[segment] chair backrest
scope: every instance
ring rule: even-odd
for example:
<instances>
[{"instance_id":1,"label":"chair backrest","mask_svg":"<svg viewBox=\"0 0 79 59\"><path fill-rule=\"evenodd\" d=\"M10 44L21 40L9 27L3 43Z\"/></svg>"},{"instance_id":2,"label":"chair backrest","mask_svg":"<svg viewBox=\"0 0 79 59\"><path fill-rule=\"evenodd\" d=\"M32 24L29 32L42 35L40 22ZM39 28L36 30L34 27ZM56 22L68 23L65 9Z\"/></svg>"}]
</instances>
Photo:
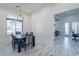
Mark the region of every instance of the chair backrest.
<instances>
[{"instance_id":1,"label":"chair backrest","mask_svg":"<svg viewBox=\"0 0 79 59\"><path fill-rule=\"evenodd\" d=\"M28 34L28 32L25 33Z\"/></svg>"},{"instance_id":2,"label":"chair backrest","mask_svg":"<svg viewBox=\"0 0 79 59\"><path fill-rule=\"evenodd\" d=\"M30 42L30 35L28 34L26 34L26 44L29 44Z\"/></svg>"},{"instance_id":3,"label":"chair backrest","mask_svg":"<svg viewBox=\"0 0 79 59\"><path fill-rule=\"evenodd\" d=\"M24 33L26 34L23 34L24 39L23 37L23 43L27 43L25 44L29 43L28 34L28 32Z\"/></svg>"},{"instance_id":4,"label":"chair backrest","mask_svg":"<svg viewBox=\"0 0 79 59\"><path fill-rule=\"evenodd\" d=\"M33 35L33 32L30 32L30 35Z\"/></svg>"},{"instance_id":5,"label":"chair backrest","mask_svg":"<svg viewBox=\"0 0 79 59\"><path fill-rule=\"evenodd\" d=\"M20 31L16 31L16 35L21 34L21 32Z\"/></svg>"},{"instance_id":6,"label":"chair backrest","mask_svg":"<svg viewBox=\"0 0 79 59\"><path fill-rule=\"evenodd\" d=\"M26 33L26 44L34 42L33 41L33 32L29 32L31 33L29 34Z\"/></svg>"},{"instance_id":7,"label":"chair backrest","mask_svg":"<svg viewBox=\"0 0 79 59\"><path fill-rule=\"evenodd\" d=\"M13 40L14 40L14 36L15 35L11 34Z\"/></svg>"},{"instance_id":8,"label":"chair backrest","mask_svg":"<svg viewBox=\"0 0 79 59\"><path fill-rule=\"evenodd\" d=\"M12 39L15 44L19 42L18 41L16 37L12 34L11 33Z\"/></svg>"},{"instance_id":9,"label":"chair backrest","mask_svg":"<svg viewBox=\"0 0 79 59\"><path fill-rule=\"evenodd\" d=\"M71 33L72 31L72 36L76 35L75 34L72 30Z\"/></svg>"}]
</instances>

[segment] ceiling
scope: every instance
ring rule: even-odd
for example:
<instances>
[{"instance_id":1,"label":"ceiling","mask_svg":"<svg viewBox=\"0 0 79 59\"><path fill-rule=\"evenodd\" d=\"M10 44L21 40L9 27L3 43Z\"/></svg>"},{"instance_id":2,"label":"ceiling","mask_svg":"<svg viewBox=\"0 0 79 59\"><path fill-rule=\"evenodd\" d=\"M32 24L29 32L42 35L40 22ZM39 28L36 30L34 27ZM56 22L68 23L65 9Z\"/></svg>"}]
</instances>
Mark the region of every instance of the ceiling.
<instances>
[{"instance_id":1,"label":"ceiling","mask_svg":"<svg viewBox=\"0 0 79 59\"><path fill-rule=\"evenodd\" d=\"M72 15L79 14L79 8L77 8L67 11L60 13L55 15L55 19L57 20L64 17Z\"/></svg>"},{"instance_id":2,"label":"ceiling","mask_svg":"<svg viewBox=\"0 0 79 59\"><path fill-rule=\"evenodd\" d=\"M35 12L40 9L46 6L47 5L49 4L47 3L22 3L21 6L22 11L26 13L31 13ZM16 6L21 4L17 3L3 3L1 4L0 5L0 6L5 7L7 7L13 9L17 9L17 7Z\"/></svg>"}]
</instances>

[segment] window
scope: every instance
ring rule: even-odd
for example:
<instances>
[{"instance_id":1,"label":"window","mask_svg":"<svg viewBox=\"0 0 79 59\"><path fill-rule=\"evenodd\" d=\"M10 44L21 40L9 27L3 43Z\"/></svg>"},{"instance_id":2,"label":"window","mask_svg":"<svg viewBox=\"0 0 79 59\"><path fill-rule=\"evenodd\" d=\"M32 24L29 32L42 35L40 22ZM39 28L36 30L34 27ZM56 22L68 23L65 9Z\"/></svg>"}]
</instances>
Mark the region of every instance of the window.
<instances>
[{"instance_id":1,"label":"window","mask_svg":"<svg viewBox=\"0 0 79 59\"><path fill-rule=\"evenodd\" d=\"M72 22L72 31L75 33L79 33L79 22Z\"/></svg>"},{"instance_id":2,"label":"window","mask_svg":"<svg viewBox=\"0 0 79 59\"><path fill-rule=\"evenodd\" d=\"M17 21L16 22L16 31L18 32L22 32L22 22L23 21L19 20Z\"/></svg>"},{"instance_id":3,"label":"window","mask_svg":"<svg viewBox=\"0 0 79 59\"><path fill-rule=\"evenodd\" d=\"M75 33L77 33L77 22L72 22L72 31Z\"/></svg>"},{"instance_id":4,"label":"window","mask_svg":"<svg viewBox=\"0 0 79 59\"><path fill-rule=\"evenodd\" d=\"M16 20L15 22L15 19L6 18L7 20L7 34L13 34L17 32L21 32L21 34L23 29L22 28L23 24L22 26L23 22L22 20Z\"/></svg>"},{"instance_id":5,"label":"window","mask_svg":"<svg viewBox=\"0 0 79 59\"><path fill-rule=\"evenodd\" d=\"M65 34L68 35L69 33L69 23L65 23Z\"/></svg>"}]
</instances>

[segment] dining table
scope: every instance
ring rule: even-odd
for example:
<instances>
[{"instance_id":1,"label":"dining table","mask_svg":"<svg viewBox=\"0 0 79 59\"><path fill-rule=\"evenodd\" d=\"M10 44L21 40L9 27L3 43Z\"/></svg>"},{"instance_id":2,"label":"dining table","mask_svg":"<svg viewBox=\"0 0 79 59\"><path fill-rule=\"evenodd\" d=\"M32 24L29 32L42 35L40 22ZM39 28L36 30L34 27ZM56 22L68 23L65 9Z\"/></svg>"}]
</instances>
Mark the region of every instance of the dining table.
<instances>
[{"instance_id":1,"label":"dining table","mask_svg":"<svg viewBox=\"0 0 79 59\"><path fill-rule=\"evenodd\" d=\"M18 49L18 53L20 53L23 45L23 44L27 45L25 44L30 45L31 43L31 47L35 47L35 36L33 36L29 34L28 35L22 34L17 34L19 35L13 34L15 36L18 43L17 44ZM26 39L26 37L27 37L27 38Z\"/></svg>"}]
</instances>

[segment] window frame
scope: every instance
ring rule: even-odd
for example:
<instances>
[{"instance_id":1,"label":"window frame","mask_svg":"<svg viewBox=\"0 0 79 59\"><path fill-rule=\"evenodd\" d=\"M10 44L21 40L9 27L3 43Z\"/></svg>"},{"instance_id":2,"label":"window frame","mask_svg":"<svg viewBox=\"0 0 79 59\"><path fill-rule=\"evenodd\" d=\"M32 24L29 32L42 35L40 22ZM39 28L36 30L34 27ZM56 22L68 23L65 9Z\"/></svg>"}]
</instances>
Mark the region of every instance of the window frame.
<instances>
[{"instance_id":1,"label":"window frame","mask_svg":"<svg viewBox=\"0 0 79 59\"><path fill-rule=\"evenodd\" d=\"M11 35L7 33L7 20L9 20L20 21L22 22L22 33L23 31L23 20L17 19L16 20L11 18L6 18L6 31L7 35ZM16 21L15 23L15 33L16 31Z\"/></svg>"}]
</instances>

